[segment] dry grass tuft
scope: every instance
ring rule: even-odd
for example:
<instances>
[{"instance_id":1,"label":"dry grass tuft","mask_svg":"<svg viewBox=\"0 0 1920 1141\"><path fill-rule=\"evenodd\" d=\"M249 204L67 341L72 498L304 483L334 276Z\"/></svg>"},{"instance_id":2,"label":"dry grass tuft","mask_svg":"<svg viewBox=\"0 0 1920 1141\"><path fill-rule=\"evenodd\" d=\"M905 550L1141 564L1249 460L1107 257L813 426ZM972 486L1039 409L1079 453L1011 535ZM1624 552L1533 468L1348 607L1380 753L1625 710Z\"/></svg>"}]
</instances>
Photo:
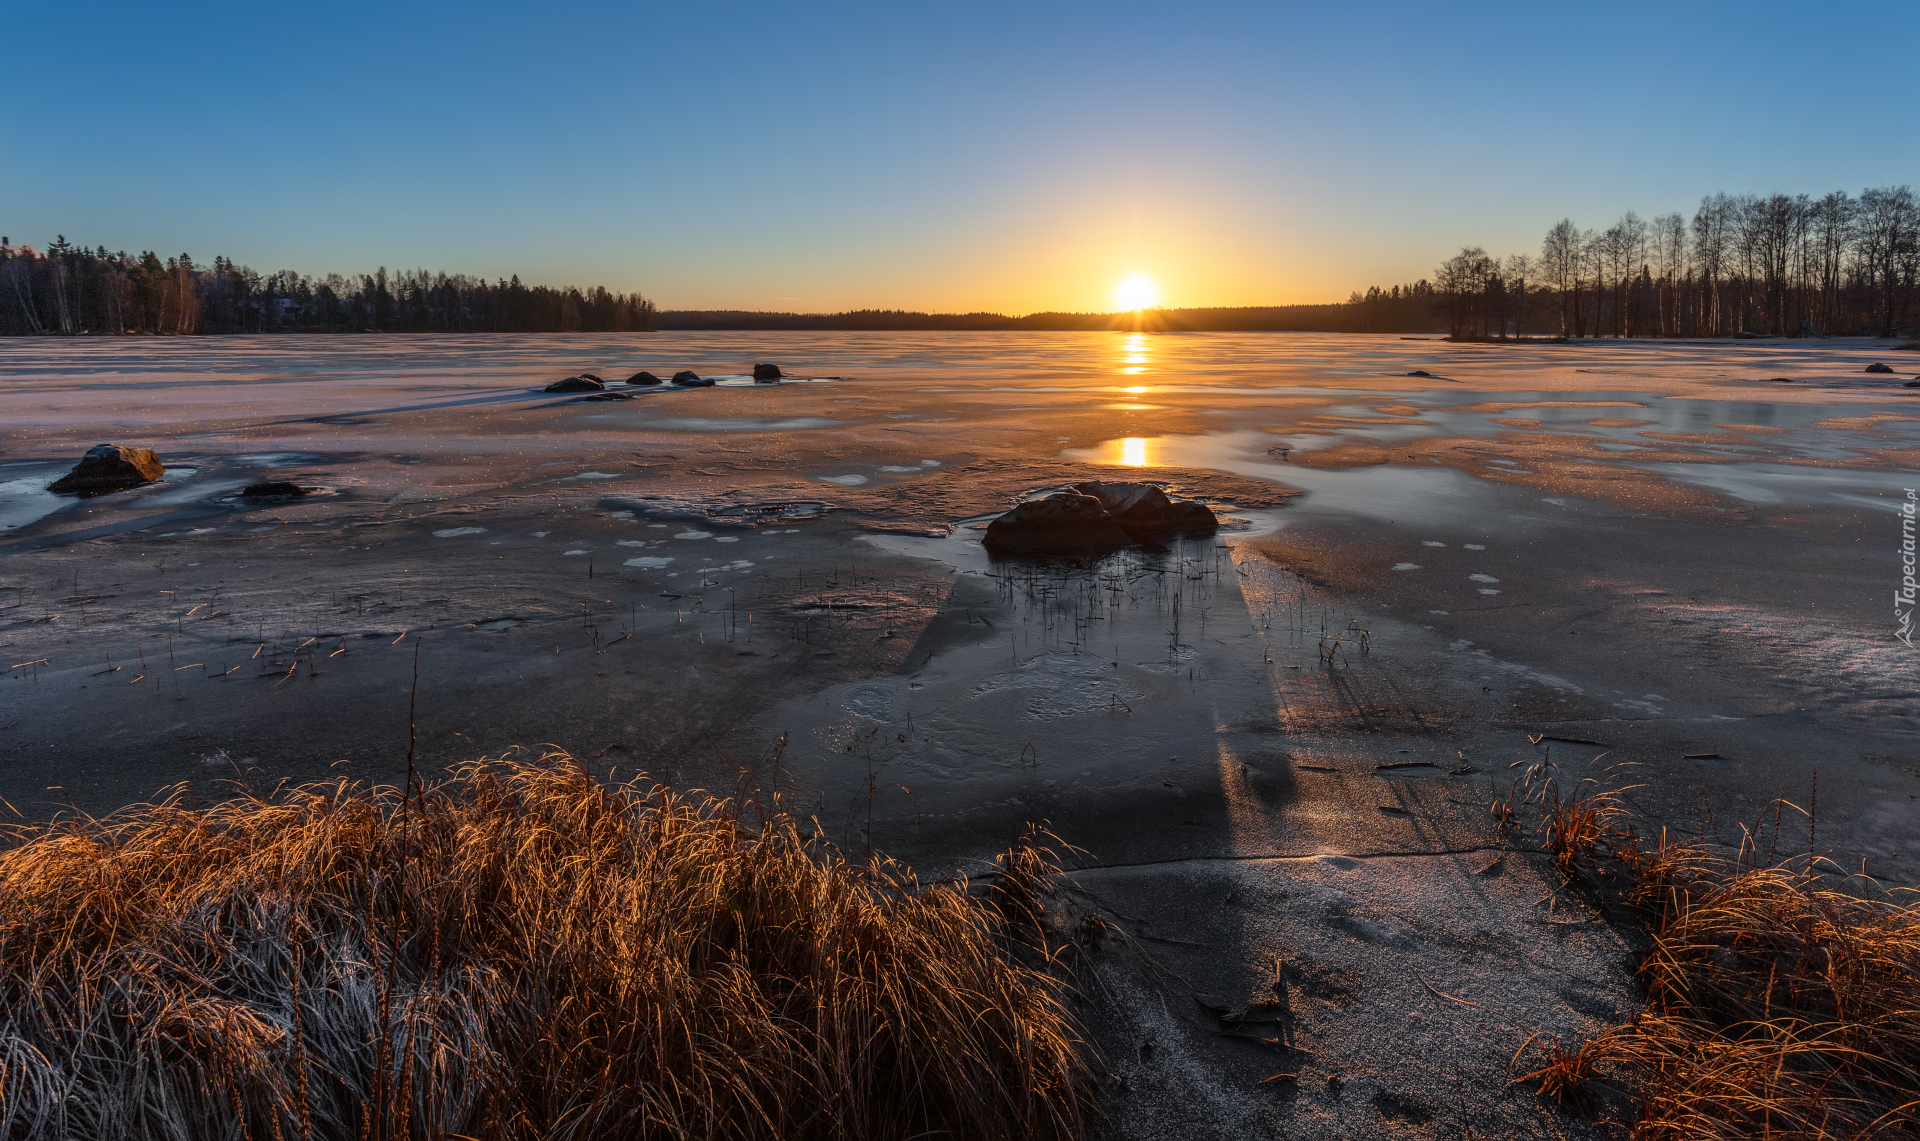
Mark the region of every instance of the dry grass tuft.
<instances>
[{"instance_id":1,"label":"dry grass tuft","mask_svg":"<svg viewBox=\"0 0 1920 1141\"><path fill-rule=\"evenodd\" d=\"M1516 1083L1539 1082L1539 1092L1565 1108L1583 1112L1589 1104L1589 1084L1595 1077L1599 1053L1593 1042L1582 1044L1580 1048L1570 1053L1556 1039L1547 1045L1544 1058L1537 1069L1516 1079ZM1515 1055L1524 1052L1531 1039Z\"/></svg>"},{"instance_id":2,"label":"dry grass tuft","mask_svg":"<svg viewBox=\"0 0 1920 1141\"><path fill-rule=\"evenodd\" d=\"M1652 942L1638 969L1648 995L1645 1012L1568 1053L1553 1046L1543 1067L1526 1076L1564 1104L1573 1104L1587 1078L1606 1072L1624 1079L1638 1106L1631 1134L1638 1141L1750 1138L1862 1138L1920 1136L1920 908L1891 901L1866 882L1804 857L1772 866L1758 866L1756 844L1729 858L1692 843L1642 842L1616 797L1593 790L1569 800L1546 793L1546 845L1569 880L1632 908Z\"/></svg>"},{"instance_id":3,"label":"dry grass tuft","mask_svg":"<svg viewBox=\"0 0 1920 1141\"><path fill-rule=\"evenodd\" d=\"M845 1138L1064 1136L1078 1132L1091 1087L1084 1049L1029 926L1047 855L1030 841L1005 858L1007 915L959 885L920 885L907 870L880 858L852 864L806 840L789 817L741 820L736 804L632 783L606 786L557 754L534 764L484 760L416 796L343 784L192 810L169 802L105 821L18 829L0 860L0 1137L75 1138Z\"/></svg>"}]
</instances>

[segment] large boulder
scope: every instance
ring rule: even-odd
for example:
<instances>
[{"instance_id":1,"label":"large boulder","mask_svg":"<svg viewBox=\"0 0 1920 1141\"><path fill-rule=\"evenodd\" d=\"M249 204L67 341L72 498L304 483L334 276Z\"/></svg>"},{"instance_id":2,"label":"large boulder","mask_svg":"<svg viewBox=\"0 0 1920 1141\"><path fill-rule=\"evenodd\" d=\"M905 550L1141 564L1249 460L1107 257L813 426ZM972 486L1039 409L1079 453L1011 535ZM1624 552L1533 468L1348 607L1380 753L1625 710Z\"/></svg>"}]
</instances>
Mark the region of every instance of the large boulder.
<instances>
[{"instance_id":1,"label":"large boulder","mask_svg":"<svg viewBox=\"0 0 1920 1141\"><path fill-rule=\"evenodd\" d=\"M150 448L128 447L112 444L102 444L91 448L71 471L48 487L53 493L90 495L111 492L141 486L162 478L164 470L155 452Z\"/></svg>"},{"instance_id":2,"label":"large boulder","mask_svg":"<svg viewBox=\"0 0 1920 1141\"><path fill-rule=\"evenodd\" d=\"M1867 366L1864 371L1868 373L1875 373L1879 374L1892 373L1896 370L1881 362L1877 362Z\"/></svg>"},{"instance_id":3,"label":"large boulder","mask_svg":"<svg viewBox=\"0 0 1920 1141\"><path fill-rule=\"evenodd\" d=\"M1024 502L991 522L983 539L987 551L996 554L1041 556L1048 555L1086 555L1107 553L1130 545L1134 541L1096 497L1069 490L1043 499Z\"/></svg>"},{"instance_id":4,"label":"large boulder","mask_svg":"<svg viewBox=\"0 0 1920 1141\"><path fill-rule=\"evenodd\" d=\"M543 391L550 393L596 392L604 390L605 386L600 379L584 375L578 375L561 380L546 387Z\"/></svg>"},{"instance_id":5,"label":"large boulder","mask_svg":"<svg viewBox=\"0 0 1920 1141\"><path fill-rule=\"evenodd\" d=\"M782 379L784 374L777 365L769 363L756 363L752 370L752 376L755 382L770 382Z\"/></svg>"},{"instance_id":6,"label":"large boulder","mask_svg":"<svg viewBox=\"0 0 1920 1141\"><path fill-rule=\"evenodd\" d=\"M710 379L705 379L690 370L683 370L675 373L672 379L672 384L691 387L698 387L713 386L715 382Z\"/></svg>"},{"instance_id":7,"label":"large boulder","mask_svg":"<svg viewBox=\"0 0 1920 1141\"><path fill-rule=\"evenodd\" d=\"M650 372L643 370L629 377L627 381L628 385L657 385L662 383L661 379Z\"/></svg>"},{"instance_id":8,"label":"large boulder","mask_svg":"<svg viewBox=\"0 0 1920 1141\"><path fill-rule=\"evenodd\" d=\"M1211 535L1217 530L1217 519L1209 508L1198 502L1171 499L1157 485L1140 483L1104 483L1096 481L1072 485L1075 491L1094 497L1135 542L1151 544L1164 542L1182 535Z\"/></svg>"}]
</instances>

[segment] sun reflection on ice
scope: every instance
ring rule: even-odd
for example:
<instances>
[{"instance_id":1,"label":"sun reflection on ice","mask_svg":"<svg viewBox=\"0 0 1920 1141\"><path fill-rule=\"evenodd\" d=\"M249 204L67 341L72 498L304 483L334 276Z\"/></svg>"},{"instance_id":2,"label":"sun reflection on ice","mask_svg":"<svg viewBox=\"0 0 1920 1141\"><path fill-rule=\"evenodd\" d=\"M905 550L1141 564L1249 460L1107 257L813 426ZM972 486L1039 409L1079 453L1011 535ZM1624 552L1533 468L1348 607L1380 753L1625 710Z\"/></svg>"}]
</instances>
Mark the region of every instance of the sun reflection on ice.
<instances>
[{"instance_id":1,"label":"sun reflection on ice","mask_svg":"<svg viewBox=\"0 0 1920 1141\"><path fill-rule=\"evenodd\" d=\"M1142 334L1136 333L1128 336L1123 343L1123 354L1126 367L1121 370L1123 374L1137 375L1147 371L1148 358L1146 348L1146 339Z\"/></svg>"},{"instance_id":2,"label":"sun reflection on ice","mask_svg":"<svg viewBox=\"0 0 1920 1141\"><path fill-rule=\"evenodd\" d=\"M1120 447L1119 464L1123 466L1138 467L1149 466L1147 438L1126 438L1119 441Z\"/></svg>"}]
</instances>

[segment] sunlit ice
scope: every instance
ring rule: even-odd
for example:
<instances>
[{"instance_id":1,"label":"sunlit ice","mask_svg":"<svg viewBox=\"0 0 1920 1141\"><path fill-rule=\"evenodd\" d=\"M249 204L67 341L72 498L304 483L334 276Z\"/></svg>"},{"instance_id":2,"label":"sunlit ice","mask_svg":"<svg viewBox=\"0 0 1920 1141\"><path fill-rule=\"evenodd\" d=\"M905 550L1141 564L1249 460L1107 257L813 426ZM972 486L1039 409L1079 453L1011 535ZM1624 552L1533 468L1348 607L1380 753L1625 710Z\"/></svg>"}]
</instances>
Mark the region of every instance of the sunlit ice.
<instances>
[{"instance_id":1,"label":"sunlit ice","mask_svg":"<svg viewBox=\"0 0 1920 1141\"><path fill-rule=\"evenodd\" d=\"M1149 438L1125 438L1116 441L1118 449L1117 462L1120 466L1137 467L1150 466Z\"/></svg>"},{"instance_id":2,"label":"sunlit ice","mask_svg":"<svg viewBox=\"0 0 1920 1141\"><path fill-rule=\"evenodd\" d=\"M1117 308L1123 310L1140 310L1159 305L1160 294L1156 285L1146 275L1136 272L1121 280L1116 287L1114 295Z\"/></svg>"}]
</instances>

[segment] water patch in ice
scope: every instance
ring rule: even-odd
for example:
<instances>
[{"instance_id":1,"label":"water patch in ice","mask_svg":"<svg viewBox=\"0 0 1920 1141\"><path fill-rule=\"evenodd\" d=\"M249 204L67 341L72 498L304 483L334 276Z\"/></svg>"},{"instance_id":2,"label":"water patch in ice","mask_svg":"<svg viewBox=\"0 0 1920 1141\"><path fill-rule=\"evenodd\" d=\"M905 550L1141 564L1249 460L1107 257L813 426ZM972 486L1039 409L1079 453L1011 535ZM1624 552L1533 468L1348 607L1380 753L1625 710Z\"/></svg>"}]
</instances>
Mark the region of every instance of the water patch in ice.
<instances>
[{"instance_id":1,"label":"water patch in ice","mask_svg":"<svg viewBox=\"0 0 1920 1141\"><path fill-rule=\"evenodd\" d=\"M631 567L650 568L661 568L670 564L675 560L671 557L659 556L644 556L628 560L623 565Z\"/></svg>"},{"instance_id":2,"label":"water patch in ice","mask_svg":"<svg viewBox=\"0 0 1920 1141\"><path fill-rule=\"evenodd\" d=\"M487 528L475 527L457 527L438 530L433 533L434 537L443 538L451 538L484 533Z\"/></svg>"},{"instance_id":3,"label":"water patch in ice","mask_svg":"<svg viewBox=\"0 0 1920 1141\"><path fill-rule=\"evenodd\" d=\"M684 540L704 540L712 537L712 533L698 530L690 530L685 532L677 533L673 538Z\"/></svg>"},{"instance_id":4,"label":"water patch in ice","mask_svg":"<svg viewBox=\"0 0 1920 1141\"><path fill-rule=\"evenodd\" d=\"M820 476L816 478L822 481L847 486L856 486L863 485L870 481L867 476L855 474L837 476Z\"/></svg>"},{"instance_id":5,"label":"water patch in ice","mask_svg":"<svg viewBox=\"0 0 1920 1141\"><path fill-rule=\"evenodd\" d=\"M717 543L736 543L740 541L738 536L718 536L713 540Z\"/></svg>"},{"instance_id":6,"label":"water patch in ice","mask_svg":"<svg viewBox=\"0 0 1920 1141\"><path fill-rule=\"evenodd\" d=\"M650 545L649 541L643 540L617 540L616 546L643 548Z\"/></svg>"},{"instance_id":7,"label":"water patch in ice","mask_svg":"<svg viewBox=\"0 0 1920 1141\"><path fill-rule=\"evenodd\" d=\"M1443 548L1447 545L1443 542L1435 541L1422 541L1422 545L1428 547Z\"/></svg>"},{"instance_id":8,"label":"water patch in ice","mask_svg":"<svg viewBox=\"0 0 1920 1141\"><path fill-rule=\"evenodd\" d=\"M779 519L797 519L816 518L825 512L827 505L819 501L777 501L758 503L730 505L709 510L708 514L714 518Z\"/></svg>"},{"instance_id":9,"label":"water patch in ice","mask_svg":"<svg viewBox=\"0 0 1920 1141\"><path fill-rule=\"evenodd\" d=\"M72 497L55 495L47 490L48 476L42 475L0 482L0 531L16 529L37 521L75 502Z\"/></svg>"},{"instance_id":10,"label":"water patch in ice","mask_svg":"<svg viewBox=\"0 0 1920 1141\"><path fill-rule=\"evenodd\" d=\"M1468 576L1471 581L1491 584L1499 582L1498 578L1481 573L1476 573Z\"/></svg>"},{"instance_id":11,"label":"water patch in ice","mask_svg":"<svg viewBox=\"0 0 1920 1141\"><path fill-rule=\"evenodd\" d=\"M971 690L969 696L976 698L1006 690L1031 690L1025 714L1030 718L1051 718L1113 708L1120 701L1138 700L1138 694L1122 685L1119 679L1106 672L1106 665L1087 655L1046 653L1020 663L1017 668L984 679Z\"/></svg>"},{"instance_id":12,"label":"water patch in ice","mask_svg":"<svg viewBox=\"0 0 1920 1141\"><path fill-rule=\"evenodd\" d=\"M1822 500L1835 500L1865 507L1899 511L1903 488L1911 484L1912 474L1851 469L1818 468L1800 465L1753 463L1719 464L1664 463L1637 465L1682 483L1702 487L1740 501L1758 505L1790 504L1811 506Z\"/></svg>"},{"instance_id":13,"label":"water patch in ice","mask_svg":"<svg viewBox=\"0 0 1920 1141\"><path fill-rule=\"evenodd\" d=\"M277 452L242 455L235 457L236 462L249 466L270 468L275 467L301 466L324 462L326 457L317 454L297 452Z\"/></svg>"},{"instance_id":14,"label":"water patch in ice","mask_svg":"<svg viewBox=\"0 0 1920 1141\"><path fill-rule=\"evenodd\" d=\"M1409 562L1402 562L1394 565L1391 570L1398 571L1408 571L1421 569L1420 565Z\"/></svg>"},{"instance_id":15,"label":"water patch in ice","mask_svg":"<svg viewBox=\"0 0 1920 1141\"><path fill-rule=\"evenodd\" d=\"M1577 694L1584 694L1584 690L1579 686L1564 678L1517 663L1495 660L1491 663L1504 672L1518 675L1528 680L1562 692Z\"/></svg>"},{"instance_id":16,"label":"water patch in ice","mask_svg":"<svg viewBox=\"0 0 1920 1141\"><path fill-rule=\"evenodd\" d=\"M563 552L563 557L567 557L590 554L590 552L585 549L574 549Z\"/></svg>"},{"instance_id":17,"label":"water patch in ice","mask_svg":"<svg viewBox=\"0 0 1920 1141\"><path fill-rule=\"evenodd\" d=\"M848 692L841 703L844 708L855 715L874 721L884 723L890 719L892 695L891 689L881 686L862 686Z\"/></svg>"},{"instance_id":18,"label":"water patch in ice","mask_svg":"<svg viewBox=\"0 0 1920 1141\"><path fill-rule=\"evenodd\" d=\"M1480 588L1478 592L1479 594L1491 596L1500 594L1502 592L1498 589L1486 588Z\"/></svg>"},{"instance_id":19,"label":"water patch in ice","mask_svg":"<svg viewBox=\"0 0 1920 1141\"><path fill-rule=\"evenodd\" d=\"M1487 549L1484 545L1478 544L1463 544L1465 550L1482 551Z\"/></svg>"}]
</instances>

